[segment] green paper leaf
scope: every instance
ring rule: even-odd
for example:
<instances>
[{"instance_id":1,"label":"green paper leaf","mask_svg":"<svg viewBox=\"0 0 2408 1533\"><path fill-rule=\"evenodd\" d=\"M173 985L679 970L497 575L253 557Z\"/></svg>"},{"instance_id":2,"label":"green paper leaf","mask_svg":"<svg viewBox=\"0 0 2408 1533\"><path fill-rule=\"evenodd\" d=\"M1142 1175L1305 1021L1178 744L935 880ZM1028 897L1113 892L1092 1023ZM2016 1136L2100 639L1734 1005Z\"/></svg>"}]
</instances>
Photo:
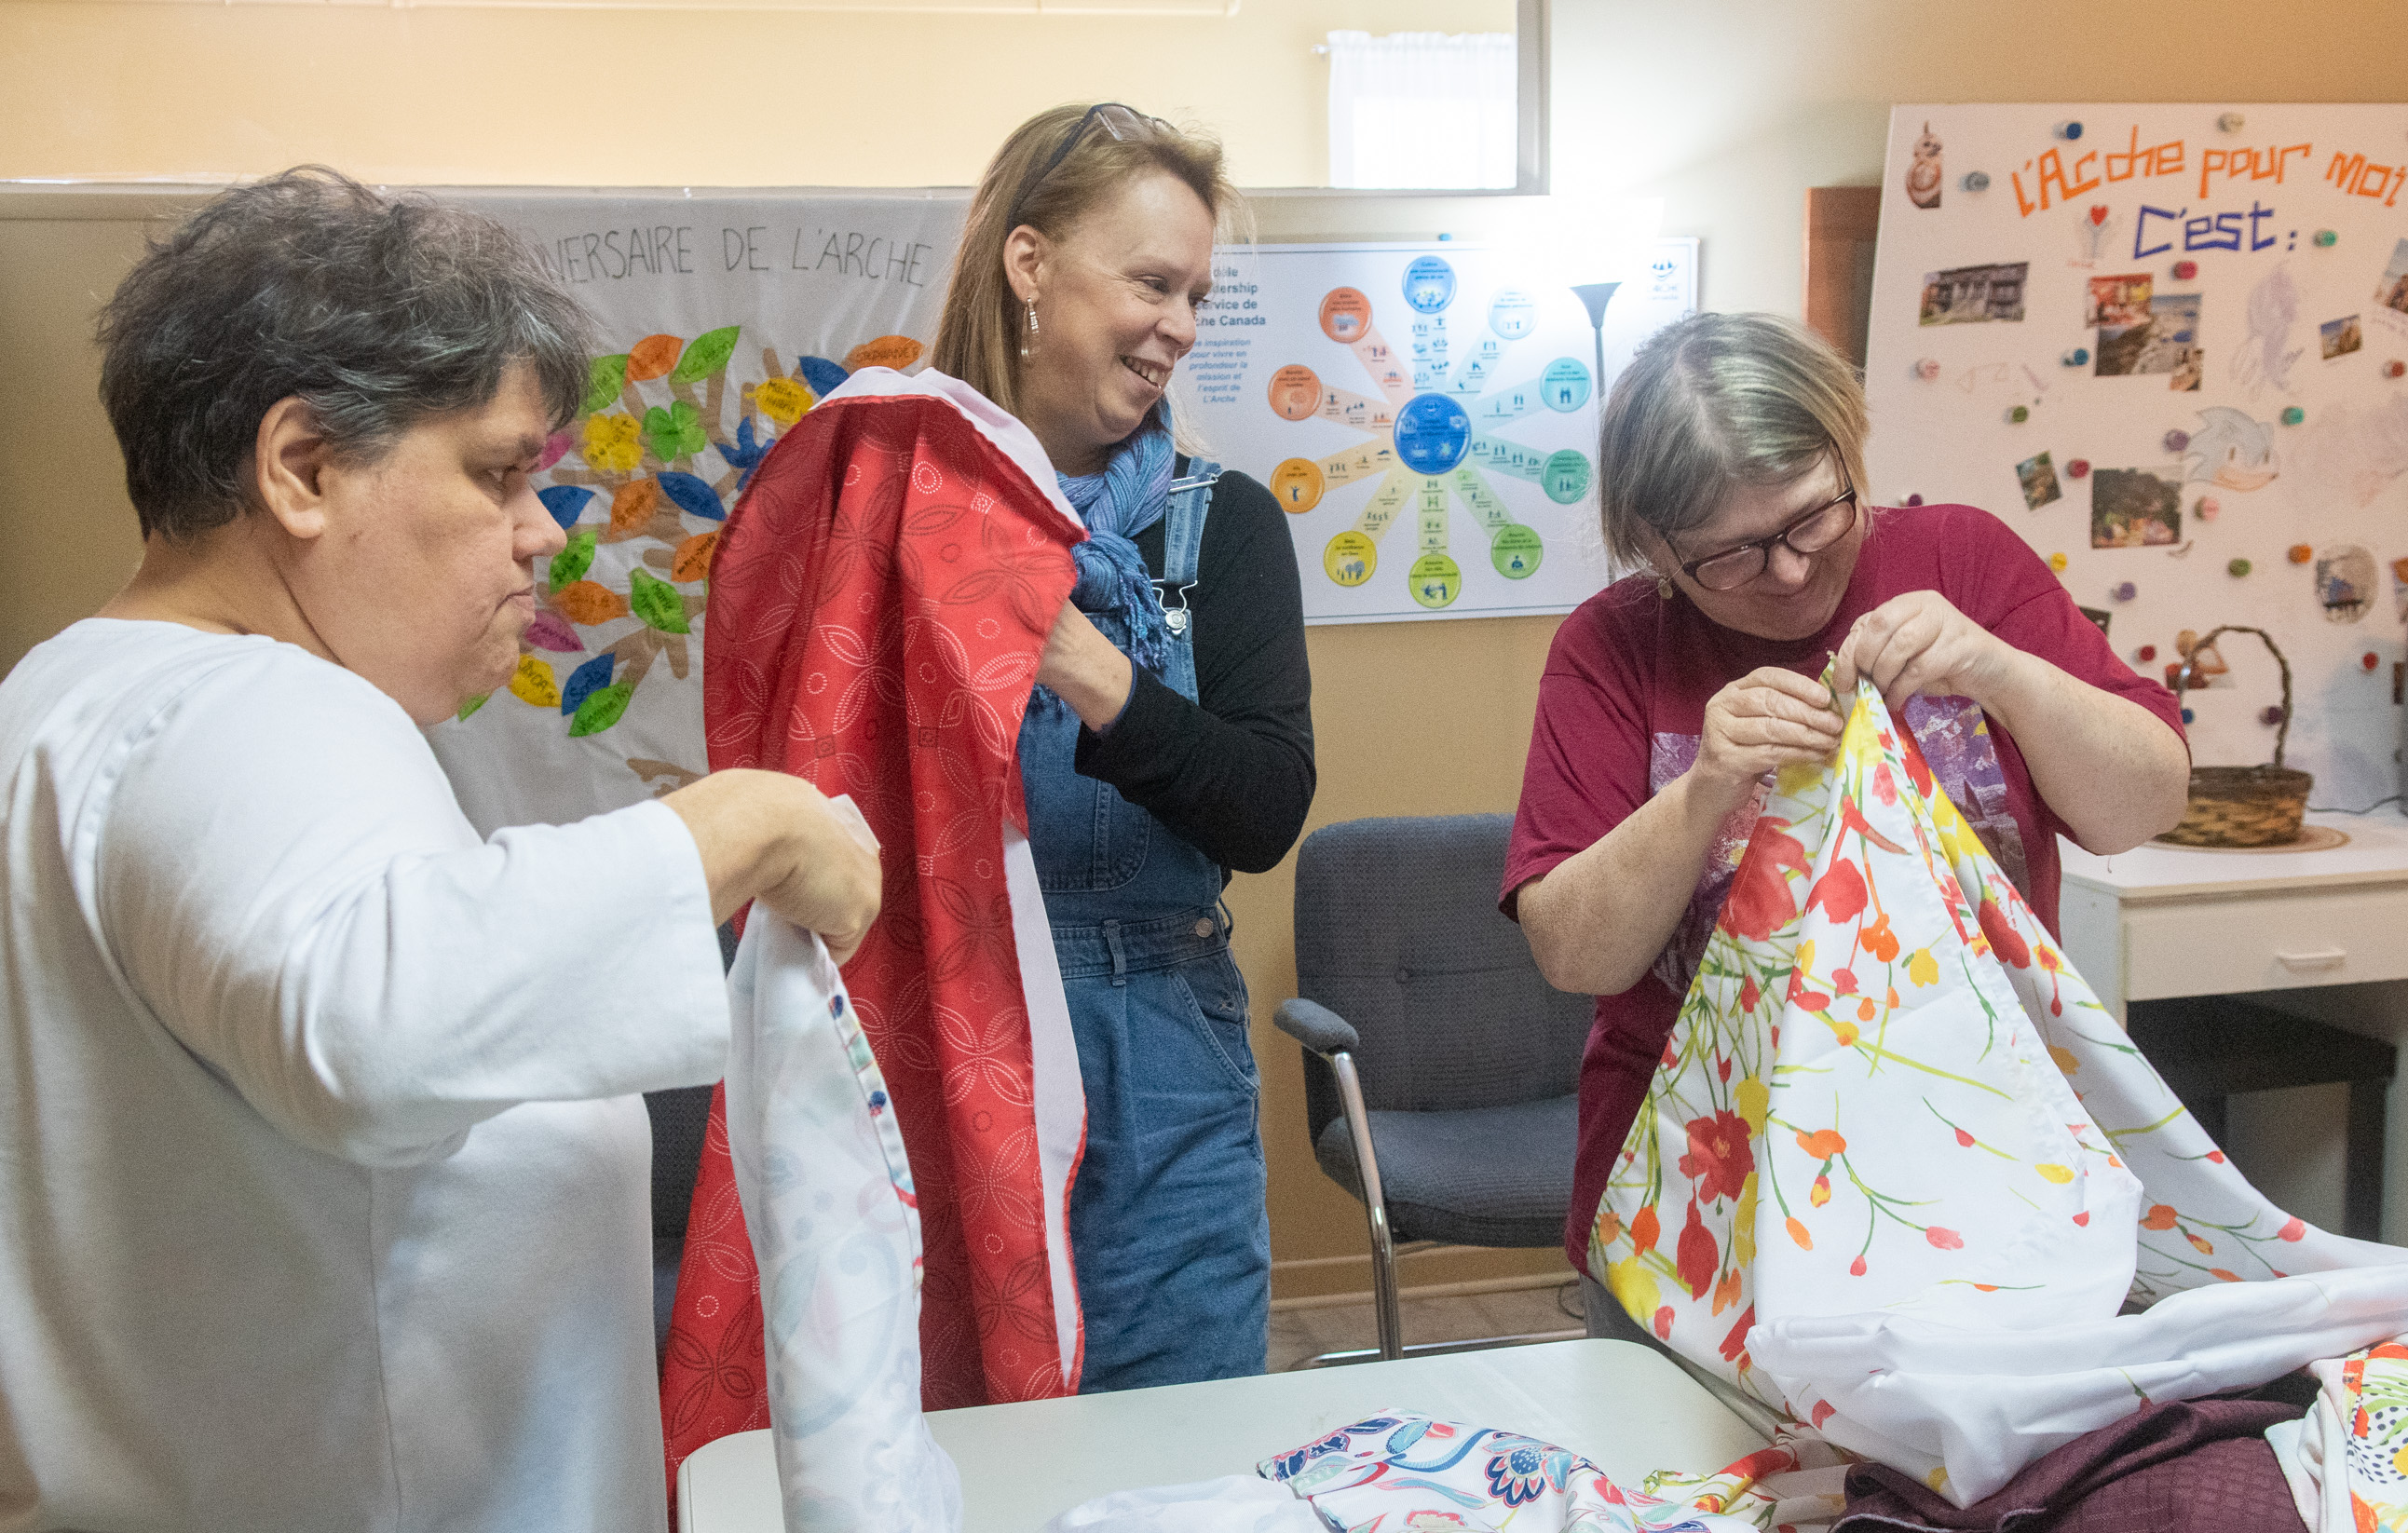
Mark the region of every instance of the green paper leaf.
<instances>
[{"instance_id":1,"label":"green paper leaf","mask_svg":"<svg viewBox=\"0 0 2408 1533\"><path fill-rule=\"evenodd\" d=\"M571 738L586 736L605 730L616 724L626 711L634 690L632 683L621 682L597 689L586 696L576 710L569 731Z\"/></svg>"},{"instance_id":2,"label":"green paper leaf","mask_svg":"<svg viewBox=\"0 0 2408 1533\"><path fill-rule=\"evenodd\" d=\"M571 537L560 553L553 556L551 562L548 582L554 589L562 588L585 578L595 558L598 530L588 528Z\"/></svg>"},{"instance_id":3,"label":"green paper leaf","mask_svg":"<svg viewBox=\"0 0 2408 1533\"><path fill-rule=\"evenodd\" d=\"M626 353L594 358L590 364L588 390L581 406L581 413L592 414L606 408L618 397L625 384L628 362Z\"/></svg>"},{"instance_id":4,"label":"green paper leaf","mask_svg":"<svg viewBox=\"0 0 2408 1533\"><path fill-rule=\"evenodd\" d=\"M665 463L699 453L709 445L696 407L679 399L666 408L653 407L647 410L641 430L652 452Z\"/></svg>"},{"instance_id":5,"label":"green paper leaf","mask_svg":"<svg viewBox=\"0 0 2408 1533\"><path fill-rule=\"evenodd\" d=\"M636 615L651 627L666 633L684 635L691 631L681 597L674 586L654 577L640 567L631 569L630 606Z\"/></svg>"},{"instance_id":6,"label":"green paper leaf","mask_svg":"<svg viewBox=\"0 0 2408 1533\"><path fill-rule=\"evenodd\" d=\"M740 326L729 326L704 334L689 343L668 379L674 384L689 384L702 380L725 366L738 342Z\"/></svg>"},{"instance_id":7,"label":"green paper leaf","mask_svg":"<svg viewBox=\"0 0 2408 1533\"><path fill-rule=\"evenodd\" d=\"M457 710L456 717L459 721L465 722L480 709L489 698L490 693L473 696L466 700Z\"/></svg>"}]
</instances>

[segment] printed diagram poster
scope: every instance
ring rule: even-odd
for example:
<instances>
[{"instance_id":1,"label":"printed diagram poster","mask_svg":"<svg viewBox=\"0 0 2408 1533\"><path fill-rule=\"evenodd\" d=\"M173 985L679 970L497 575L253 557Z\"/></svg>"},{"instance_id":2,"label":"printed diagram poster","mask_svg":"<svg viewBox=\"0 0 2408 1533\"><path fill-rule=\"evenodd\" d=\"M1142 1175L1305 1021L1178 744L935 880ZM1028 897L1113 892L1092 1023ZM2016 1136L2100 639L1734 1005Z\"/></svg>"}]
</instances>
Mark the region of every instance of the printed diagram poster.
<instances>
[{"instance_id":1,"label":"printed diagram poster","mask_svg":"<svg viewBox=\"0 0 2408 1533\"><path fill-rule=\"evenodd\" d=\"M427 732L467 815L481 832L522 823L564 823L644 800L692 781L707 771L701 682L710 555L727 511L777 437L858 366L913 366L931 339L967 203L959 193L511 195L444 191L437 196L491 215L526 235L595 320L597 349L579 416L550 440L535 482L567 545L536 568L539 608L509 682Z\"/></svg>"},{"instance_id":2,"label":"printed diagram poster","mask_svg":"<svg viewBox=\"0 0 2408 1533\"><path fill-rule=\"evenodd\" d=\"M1385 621L1568 611L1609 580L1596 522L1594 447L1600 394L1647 335L1695 308L1695 240L1664 240L1641 279L1623 284L1608 304L1601 331L1570 288L1539 283L1515 251L1459 243L1276 246L1217 252L1215 298L1186 364L1188 412L1214 457L1263 481L1290 514L1309 623Z\"/></svg>"},{"instance_id":3,"label":"printed diagram poster","mask_svg":"<svg viewBox=\"0 0 2408 1533\"><path fill-rule=\"evenodd\" d=\"M2408 106L2219 104L1901 105L1891 119L1868 343L1870 486L1881 502L1970 503L2000 516L2057 568L2078 606L2112 619L2112 643L2135 669L2163 678L2183 653L2184 637L2227 623L2266 628L2291 660L2295 703L2286 759L2317 777L2312 803L2346 809L2376 804L2400 790L2401 715L2389 689L2408 607ZM2270 760L2282 684L2273 659L2257 646L2229 650L2186 698L2194 759L2208 766Z\"/></svg>"}]
</instances>

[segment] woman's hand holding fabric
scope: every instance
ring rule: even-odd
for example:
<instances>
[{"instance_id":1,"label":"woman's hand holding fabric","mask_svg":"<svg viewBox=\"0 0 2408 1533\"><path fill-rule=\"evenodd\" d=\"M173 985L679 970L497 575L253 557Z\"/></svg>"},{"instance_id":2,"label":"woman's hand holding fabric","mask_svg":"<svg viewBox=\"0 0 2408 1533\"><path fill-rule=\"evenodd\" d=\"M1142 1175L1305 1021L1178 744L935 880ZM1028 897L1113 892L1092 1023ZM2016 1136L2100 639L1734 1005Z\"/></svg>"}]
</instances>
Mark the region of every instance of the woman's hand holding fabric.
<instances>
[{"instance_id":1,"label":"woman's hand holding fabric","mask_svg":"<svg viewBox=\"0 0 2408 1533\"><path fill-rule=\"evenodd\" d=\"M1039 658L1036 681L1063 698L1089 729L1101 734L1119 719L1133 686L1132 664L1072 603L1066 601L1055 620Z\"/></svg>"},{"instance_id":2,"label":"woman's hand holding fabric","mask_svg":"<svg viewBox=\"0 0 2408 1533\"><path fill-rule=\"evenodd\" d=\"M1827 761L1839 745L1845 723L1821 682L1780 667L1762 667L1728 684L1712 697L1704 709L1699 752L1691 772L1728 809L1734 808L1765 774L1786 765Z\"/></svg>"},{"instance_id":3,"label":"woman's hand holding fabric","mask_svg":"<svg viewBox=\"0 0 2408 1533\"><path fill-rule=\"evenodd\" d=\"M1940 593L1927 590L1901 594L1858 618L1837 652L1833 685L1839 695L1852 694L1859 674L1870 679L1892 709L1899 709L1914 695L1968 696L1989 710L2020 657L2016 651L1964 615Z\"/></svg>"},{"instance_id":4,"label":"woman's hand holding fabric","mask_svg":"<svg viewBox=\"0 0 2408 1533\"><path fill-rule=\"evenodd\" d=\"M839 966L861 945L881 907L882 880L875 844L857 813L834 804L810 782L779 772L738 769L718 772L664 797L662 802L681 817L695 839L711 893L714 920L724 921L753 898L797 927L819 934Z\"/></svg>"}]
</instances>

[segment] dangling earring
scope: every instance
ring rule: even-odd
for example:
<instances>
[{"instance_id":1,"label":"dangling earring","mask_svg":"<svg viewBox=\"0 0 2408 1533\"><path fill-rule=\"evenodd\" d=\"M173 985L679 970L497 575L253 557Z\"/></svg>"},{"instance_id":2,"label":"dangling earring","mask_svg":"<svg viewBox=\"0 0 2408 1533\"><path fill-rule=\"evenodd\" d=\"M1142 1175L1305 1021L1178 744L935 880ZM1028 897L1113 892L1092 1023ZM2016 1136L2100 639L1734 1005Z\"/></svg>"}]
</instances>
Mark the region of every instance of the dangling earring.
<instances>
[{"instance_id":1,"label":"dangling earring","mask_svg":"<svg viewBox=\"0 0 2408 1533\"><path fill-rule=\"evenodd\" d=\"M1025 302L1027 330L1020 348L1020 355L1024 360L1031 357L1034 348L1033 342L1039 331L1038 313L1033 299Z\"/></svg>"},{"instance_id":2,"label":"dangling earring","mask_svg":"<svg viewBox=\"0 0 2408 1533\"><path fill-rule=\"evenodd\" d=\"M1661 600L1669 600L1674 593L1674 588L1669 578L1658 575L1656 584L1656 594Z\"/></svg>"}]
</instances>

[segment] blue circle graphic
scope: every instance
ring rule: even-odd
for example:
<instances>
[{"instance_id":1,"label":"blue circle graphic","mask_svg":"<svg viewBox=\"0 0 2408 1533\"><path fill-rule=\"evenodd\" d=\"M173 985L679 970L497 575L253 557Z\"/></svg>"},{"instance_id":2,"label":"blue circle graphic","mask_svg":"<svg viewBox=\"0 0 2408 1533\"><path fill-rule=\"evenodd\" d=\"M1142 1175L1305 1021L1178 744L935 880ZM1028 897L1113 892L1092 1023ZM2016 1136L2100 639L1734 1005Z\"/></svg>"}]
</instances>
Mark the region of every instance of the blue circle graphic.
<instances>
[{"instance_id":1,"label":"blue circle graphic","mask_svg":"<svg viewBox=\"0 0 2408 1533\"><path fill-rule=\"evenodd\" d=\"M1451 265L1436 255L1426 255L1412 262L1404 272L1403 294L1411 307L1421 314L1435 314L1448 307L1455 294L1456 279Z\"/></svg>"},{"instance_id":2,"label":"blue circle graphic","mask_svg":"<svg viewBox=\"0 0 2408 1533\"><path fill-rule=\"evenodd\" d=\"M1406 468L1429 478L1452 470L1464 458L1469 444L1470 422L1463 407L1450 396L1435 394L1416 394L1398 413L1394 430L1395 447Z\"/></svg>"},{"instance_id":3,"label":"blue circle graphic","mask_svg":"<svg viewBox=\"0 0 2408 1533\"><path fill-rule=\"evenodd\" d=\"M1587 402L1591 390L1591 377L1589 365L1573 358L1558 358L1549 364L1542 373L1541 390L1542 400L1547 407L1559 412L1568 412L1577 409Z\"/></svg>"}]
</instances>

